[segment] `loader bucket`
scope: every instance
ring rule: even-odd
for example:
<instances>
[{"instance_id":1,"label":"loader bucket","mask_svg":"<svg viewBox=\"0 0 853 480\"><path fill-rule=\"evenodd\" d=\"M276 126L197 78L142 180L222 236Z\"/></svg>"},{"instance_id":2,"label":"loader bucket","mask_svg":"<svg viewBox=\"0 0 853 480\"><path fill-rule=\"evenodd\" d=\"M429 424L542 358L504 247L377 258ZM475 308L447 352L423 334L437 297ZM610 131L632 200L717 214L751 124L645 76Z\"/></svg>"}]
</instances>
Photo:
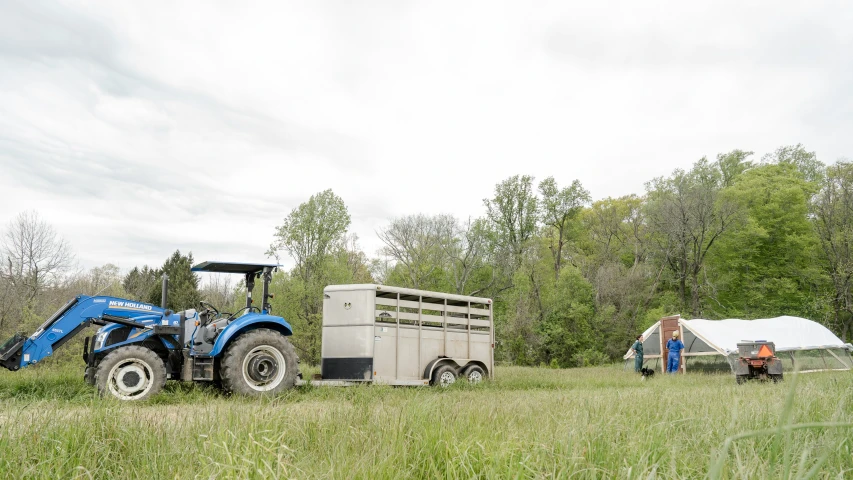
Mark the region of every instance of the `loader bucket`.
<instances>
[{"instance_id":1,"label":"loader bucket","mask_svg":"<svg viewBox=\"0 0 853 480\"><path fill-rule=\"evenodd\" d=\"M17 333L1 345L0 346L0 365L10 370L15 371L20 368L20 355L27 337L19 333Z\"/></svg>"}]
</instances>

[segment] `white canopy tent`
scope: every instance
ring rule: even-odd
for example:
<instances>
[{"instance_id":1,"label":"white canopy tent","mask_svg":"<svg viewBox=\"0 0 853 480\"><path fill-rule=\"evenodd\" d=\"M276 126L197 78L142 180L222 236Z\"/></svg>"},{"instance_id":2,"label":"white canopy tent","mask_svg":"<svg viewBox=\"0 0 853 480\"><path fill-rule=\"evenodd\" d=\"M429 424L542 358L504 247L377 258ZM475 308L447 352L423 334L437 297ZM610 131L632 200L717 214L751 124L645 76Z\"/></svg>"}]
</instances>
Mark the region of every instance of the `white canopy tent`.
<instances>
[{"instance_id":1,"label":"white canopy tent","mask_svg":"<svg viewBox=\"0 0 853 480\"><path fill-rule=\"evenodd\" d=\"M691 368L686 364L707 364L710 357L715 356L720 360L724 359L731 369L737 356L737 342L764 340L774 342L778 357L783 359L786 369L792 369L796 361L802 371L823 370L848 370L853 368L853 360L850 355L853 346L846 344L825 327L811 320L788 315L774 318L751 320L729 319L724 320L678 319L681 338L685 345L683 353L685 369ZM663 365L661 354L662 344L669 338L661 339L661 321L644 331L644 365L652 361ZM687 361L691 357L707 357L704 362ZM633 350L629 349L623 359L628 360L634 358Z\"/></svg>"}]
</instances>

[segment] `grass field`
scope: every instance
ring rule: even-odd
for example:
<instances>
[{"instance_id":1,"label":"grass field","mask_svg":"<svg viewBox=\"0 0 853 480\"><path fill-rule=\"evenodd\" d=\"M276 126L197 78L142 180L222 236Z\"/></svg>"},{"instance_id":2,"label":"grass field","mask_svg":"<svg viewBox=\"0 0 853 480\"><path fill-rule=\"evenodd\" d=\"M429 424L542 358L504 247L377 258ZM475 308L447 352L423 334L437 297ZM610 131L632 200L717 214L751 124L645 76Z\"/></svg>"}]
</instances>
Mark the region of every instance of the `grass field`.
<instances>
[{"instance_id":1,"label":"grass field","mask_svg":"<svg viewBox=\"0 0 853 480\"><path fill-rule=\"evenodd\" d=\"M645 382L618 367L559 370L512 367L499 368L495 381L476 386L456 385L448 389L372 387L296 389L274 399L227 398L208 388L170 383L164 393L141 405L96 398L82 379L80 365L58 366L45 365L15 373L0 372L0 476L7 478L638 478L853 478L853 374L846 372L787 375L784 383L736 385L731 375L660 376Z\"/></svg>"}]
</instances>

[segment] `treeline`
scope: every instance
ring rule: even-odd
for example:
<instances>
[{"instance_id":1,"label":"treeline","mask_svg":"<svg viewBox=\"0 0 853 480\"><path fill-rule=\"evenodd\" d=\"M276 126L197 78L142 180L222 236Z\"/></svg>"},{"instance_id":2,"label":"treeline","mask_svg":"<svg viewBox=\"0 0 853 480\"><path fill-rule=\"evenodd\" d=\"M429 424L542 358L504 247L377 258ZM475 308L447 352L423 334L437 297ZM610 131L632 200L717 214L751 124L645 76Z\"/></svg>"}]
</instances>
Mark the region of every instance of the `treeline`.
<instances>
[{"instance_id":1,"label":"treeline","mask_svg":"<svg viewBox=\"0 0 853 480\"><path fill-rule=\"evenodd\" d=\"M819 320L847 341L852 325L851 280L853 276L853 165L842 161L827 167L801 145L780 148L757 159L753 152L737 150L696 161L692 166L646 182L646 193L594 201L579 180L562 183L551 177L541 180L518 174L499 183L484 204L486 214L480 218L414 214L392 219L377 233L384 246L373 259L363 253L349 230L350 218L344 202L330 191L319 193L291 212L278 229L268 255L293 257L297 266L275 278L275 309L297 325L297 343L310 360L318 359L323 285L338 283L369 282L495 298L498 360L528 365L580 366L610 361L623 355L632 338L663 316L677 313L689 318L753 318L793 315Z\"/></svg>"},{"instance_id":2,"label":"treeline","mask_svg":"<svg viewBox=\"0 0 853 480\"><path fill-rule=\"evenodd\" d=\"M689 168L646 182L646 193L594 201L579 180L561 183L552 177L540 180L521 174L500 182L485 201L483 218L460 218L447 214L414 214L392 219L377 234L384 247L372 257L364 253L350 230L351 219L344 201L330 190L318 193L290 212L275 230L267 256L292 258L296 266L275 276L271 287L273 311L294 324L294 341L304 362L316 363L320 356L323 286L344 283L376 283L494 298L498 360L519 364L570 367L608 362L621 357L633 337L664 315L679 313L688 318L757 318L792 314L820 321L846 340L853 334L853 250L853 164L841 161L827 167L799 144L756 158L752 152L738 150L699 160ZM166 271L171 279L170 308L190 308L203 298L226 310L239 308L246 287L228 276L214 276L200 288L198 277L189 271L193 256L176 252L159 267L142 266L123 274L110 264L84 273L70 273L70 250L55 233L32 213L24 213L10 224L3 238L0 283L0 332L34 324L48 313L72 293L106 293L160 304L159 276ZM19 245L35 241L50 244L38 258ZM40 236L26 233L40 229Z\"/></svg>"}]
</instances>

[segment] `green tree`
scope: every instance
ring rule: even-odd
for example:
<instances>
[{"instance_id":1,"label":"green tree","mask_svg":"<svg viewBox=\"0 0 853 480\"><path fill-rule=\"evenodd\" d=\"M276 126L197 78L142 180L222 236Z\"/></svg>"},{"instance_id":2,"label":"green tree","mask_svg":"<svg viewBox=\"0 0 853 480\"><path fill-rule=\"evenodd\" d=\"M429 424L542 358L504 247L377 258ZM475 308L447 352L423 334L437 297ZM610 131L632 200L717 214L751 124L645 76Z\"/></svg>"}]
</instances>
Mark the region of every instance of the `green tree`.
<instances>
[{"instance_id":1,"label":"green tree","mask_svg":"<svg viewBox=\"0 0 853 480\"><path fill-rule=\"evenodd\" d=\"M509 256L516 267L520 264L522 254L527 243L536 233L538 200L533 192L533 177L515 175L496 185L494 198L484 200L488 218L493 225L497 246L502 250L503 254Z\"/></svg>"},{"instance_id":2,"label":"green tree","mask_svg":"<svg viewBox=\"0 0 853 480\"><path fill-rule=\"evenodd\" d=\"M717 161L722 177L722 183L723 187L728 187L734 184L735 180L742 174L749 169L753 167L753 161L746 160L755 152L738 150L734 150L728 153L717 155Z\"/></svg>"},{"instance_id":3,"label":"green tree","mask_svg":"<svg viewBox=\"0 0 853 480\"><path fill-rule=\"evenodd\" d=\"M539 184L539 191L542 197L539 203L542 222L554 232L552 236L554 241L550 248L554 259L554 273L555 279L559 279L562 263L563 249L568 239L570 224L577 216L584 206L592 200L589 193L578 180L574 180L570 186L560 189L554 177L548 177Z\"/></svg>"},{"instance_id":4,"label":"green tree","mask_svg":"<svg viewBox=\"0 0 853 480\"><path fill-rule=\"evenodd\" d=\"M128 272L124 277L122 281L122 285L128 299L147 302L150 298L155 290L160 287L161 272L156 269L152 269L146 265L141 268L135 267Z\"/></svg>"},{"instance_id":5,"label":"green tree","mask_svg":"<svg viewBox=\"0 0 853 480\"><path fill-rule=\"evenodd\" d=\"M311 196L307 202L301 204L286 217L282 225L276 228L274 240L266 254L277 257L282 250L295 260L298 275L307 283L312 281L328 255L343 242L351 221L347 208L343 200L329 189Z\"/></svg>"},{"instance_id":6,"label":"green tree","mask_svg":"<svg viewBox=\"0 0 853 480\"><path fill-rule=\"evenodd\" d=\"M595 307L594 300L595 292L592 286L576 267L568 266L561 271L554 290L552 304L538 330L542 338L542 358L547 363L564 367L575 366L579 353L594 346L599 348L603 345L595 345L596 337L594 330Z\"/></svg>"},{"instance_id":7,"label":"green tree","mask_svg":"<svg viewBox=\"0 0 853 480\"><path fill-rule=\"evenodd\" d=\"M518 266L509 280L511 287L501 291L495 303L496 315L495 320L496 336L499 340L496 349L496 356L519 365L534 365L545 360L542 354L541 344L542 340L541 323L547 312L555 283L551 271L551 261L545 239L534 237L526 248Z\"/></svg>"},{"instance_id":8,"label":"green tree","mask_svg":"<svg viewBox=\"0 0 853 480\"><path fill-rule=\"evenodd\" d=\"M831 279L833 291L831 308L833 313L831 324L845 342L853 335L853 163L842 161L828 168L812 205L813 223L819 239L820 252L825 270Z\"/></svg>"},{"instance_id":9,"label":"green tree","mask_svg":"<svg viewBox=\"0 0 853 480\"><path fill-rule=\"evenodd\" d=\"M199 278L191 269L193 265L193 254L183 255L177 249L164 263L160 269L156 271L158 281L164 273L169 277L168 294L166 308L176 311L191 308L196 308L202 299L199 289ZM162 290L160 282L152 286L147 298L147 302L157 305L161 304Z\"/></svg>"},{"instance_id":10,"label":"green tree","mask_svg":"<svg viewBox=\"0 0 853 480\"><path fill-rule=\"evenodd\" d=\"M789 164L794 166L801 174L805 181L815 183L820 181L824 174L825 169L825 165L818 160L815 152L809 152L800 144L797 145L780 147L772 153L767 154L762 157L762 164Z\"/></svg>"},{"instance_id":11,"label":"green tree","mask_svg":"<svg viewBox=\"0 0 853 480\"><path fill-rule=\"evenodd\" d=\"M763 316L775 316L784 314L810 316L815 313L812 304L820 274L814 266L818 240L808 219L809 200L816 191L816 185L808 181L793 163L784 162L775 164L766 164L743 173L726 193L728 198L738 203L745 212L745 221L719 240L719 244L710 262L713 266L708 276L709 292L708 297L713 299L717 313L750 317Z\"/></svg>"},{"instance_id":12,"label":"green tree","mask_svg":"<svg viewBox=\"0 0 853 480\"><path fill-rule=\"evenodd\" d=\"M584 213L581 218L586 240L585 248L591 256L590 265L594 268L606 263L621 263L627 266L636 266L646 260L648 245L648 230L644 199L635 195L628 195L616 199L608 198L594 202Z\"/></svg>"},{"instance_id":13,"label":"green tree","mask_svg":"<svg viewBox=\"0 0 853 480\"><path fill-rule=\"evenodd\" d=\"M739 204L720 194L722 187L722 176L718 164L709 162L706 158L701 158L688 172L678 169L669 177L655 179L647 184L648 194L648 215L653 237L658 247L656 252L669 266L676 278L679 296L695 317L701 314L700 288L701 276L707 255L721 236L737 222L742 212Z\"/></svg>"},{"instance_id":14,"label":"green tree","mask_svg":"<svg viewBox=\"0 0 853 480\"><path fill-rule=\"evenodd\" d=\"M656 264L650 260L649 250L648 223L645 213L644 199L635 195L615 198L608 198L595 202L581 216L585 237L580 243L585 256L581 266L584 275L592 285L595 293L595 306L598 313L596 327L597 338L604 341L599 348L609 356L618 355L625 352L613 352L644 328L647 311L659 306L659 286L667 265L664 261ZM588 353L583 355L584 360L590 357Z\"/></svg>"}]
</instances>

